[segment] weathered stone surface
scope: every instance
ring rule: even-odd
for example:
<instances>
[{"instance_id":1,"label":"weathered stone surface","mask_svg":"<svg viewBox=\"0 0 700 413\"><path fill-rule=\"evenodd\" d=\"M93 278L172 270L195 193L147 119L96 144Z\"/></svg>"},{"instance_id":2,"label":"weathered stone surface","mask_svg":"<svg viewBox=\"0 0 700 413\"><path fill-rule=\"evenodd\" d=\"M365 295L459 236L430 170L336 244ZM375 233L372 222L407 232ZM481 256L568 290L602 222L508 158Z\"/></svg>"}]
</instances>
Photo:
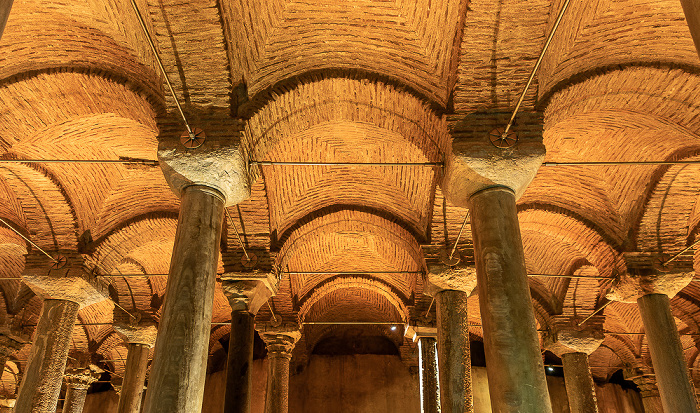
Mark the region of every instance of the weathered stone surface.
<instances>
[{"instance_id":1,"label":"weathered stone surface","mask_svg":"<svg viewBox=\"0 0 700 413\"><path fill-rule=\"evenodd\" d=\"M425 287L425 293L431 296L433 296L440 291L445 290L453 290L462 291L470 295L476 287L477 279L475 266L461 265L452 266L435 264L428 266L427 280Z\"/></svg>"},{"instance_id":2,"label":"weathered stone surface","mask_svg":"<svg viewBox=\"0 0 700 413\"><path fill-rule=\"evenodd\" d=\"M118 324L114 323L113 327L116 332L124 338L127 343L135 343L147 345L150 348L154 346L157 335L157 326L154 324L142 324L138 325Z\"/></svg>"},{"instance_id":3,"label":"weathered stone surface","mask_svg":"<svg viewBox=\"0 0 700 413\"><path fill-rule=\"evenodd\" d=\"M206 141L199 148L188 149L183 146L176 137L159 141L158 153L159 163L167 181L174 192L181 198L183 189L192 185L201 185L215 189L223 194L226 206L238 204L250 196L250 185L247 164L238 144L224 137L207 137Z\"/></svg>"},{"instance_id":4,"label":"weathered stone surface","mask_svg":"<svg viewBox=\"0 0 700 413\"><path fill-rule=\"evenodd\" d=\"M423 335L417 337L419 349L419 361L421 378L420 382L421 386L422 413L436 413L440 412L440 395L438 383L437 348L436 347L436 336L430 335ZM434 331L431 333L435 334L438 332Z\"/></svg>"},{"instance_id":5,"label":"weathered stone surface","mask_svg":"<svg viewBox=\"0 0 700 413\"><path fill-rule=\"evenodd\" d=\"M33 342L26 370L19 391L15 408L16 413L52 412L56 410L74 326L80 306L77 302L50 299L44 301L41 315L33 337Z\"/></svg>"},{"instance_id":6,"label":"weathered stone surface","mask_svg":"<svg viewBox=\"0 0 700 413\"><path fill-rule=\"evenodd\" d=\"M661 401L659 390L657 386L656 379L652 369L644 365L640 362L635 366L623 370L624 379L633 381L637 386L639 388L645 413L664 413Z\"/></svg>"},{"instance_id":7,"label":"weathered stone surface","mask_svg":"<svg viewBox=\"0 0 700 413\"><path fill-rule=\"evenodd\" d=\"M265 408L265 413L288 413L289 387L289 368L292 352L296 343L301 337L298 324L290 323L285 323L278 327L274 327L268 324L264 324L256 327L262 338L266 344L268 352L268 378Z\"/></svg>"},{"instance_id":8,"label":"weathered stone surface","mask_svg":"<svg viewBox=\"0 0 700 413\"><path fill-rule=\"evenodd\" d=\"M446 413L472 412L473 404L471 369L470 343L467 300L469 296L465 291L443 290L435 295L438 338L437 338L441 401L442 411Z\"/></svg>"},{"instance_id":9,"label":"weathered stone surface","mask_svg":"<svg viewBox=\"0 0 700 413\"><path fill-rule=\"evenodd\" d=\"M551 351L559 357L569 353L584 353L588 355L592 354L600 345L604 340L603 326L604 316L593 316L582 325L578 326L576 321L566 317L554 317L552 324L543 335L543 339L544 347Z\"/></svg>"},{"instance_id":10,"label":"weathered stone surface","mask_svg":"<svg viewBox=\"0 0 700 413\"><path fill-rule=\"evenodd\" d=\"M414 342L417 342L421 337L436 338L437 336L437 328L434 326L426 326L411 324L409 324L406 328L404 333L405 337L410 339Z\"/></svg>"},{"instance_id":11,"label":"weathered stone surface","mask_svg":"<svg viewBox=\"0 0 700 413\"><path fill-rule=\"evenodd\" d=\"M588 360L588 354L583 352L569 352L561 355L564 372L565 384L571 413L598 413L598 408L597 399L595 389L595 385L592 377Z\"/></svg>"},{"instance_id":12,"label":"weathered stone surface","mask_svg":"<svg viewBox=\"0 0 700 413\"><path fill-rule=\"evenodd\" d=\"M490 187L505 187L511 189L518 199L535 176L544 159L546 150L542 141L542 130L541 117L536 114L526 114L520 124L512 129L518 136L518 143L509 148L497 148L489 139L489 133L498 128L504 128L508 121L509 114L497 113L471 114L453 125L451 133L453 138L451 150L447 156L445 174L442 183L443 193L453 204L466 207L471 196L477 192Z\"/></svg>"},{"instance_id":13,"label":"weathered stone surface","mask_svg":"<svg viewBox=\"0 0 700 413\"><path fill-rule=\"evenodd\" d=\"M254 316L248 310L234 310L231 314L231 330L228 353L226 387L224 405L224 412L242 412L247 413L251 411L253 392L253 379L252 374L254 339Z\"/></svg>"},{"instance_id":14,"label":"weathered stone surface","mask_svg":"<svg viewBox=\"0 0 700 413\"><path fill-rule=\"evenodd\" d=\"M82 413L89 387L99 379L100 375L103 371L96 366L89 364L89 354L82 354L72 360L74 366L66 370L64 377L67 389L63 407L63 413Z\"/></svg>"},{"instance_id":15,"label":"weathered stone surface","mask_svg":"<svg viewBox=\"0 0 700 413\"><path fill-rule=\"evenodd\" d=\"M700 55L700 0L681 0L681 2L689 29L697 50L699 57ZM1 30L0 33L1 36Z\"/></svg>"},{"instance_id":16,"label":"weathered stone surface","mask_svg":"<svg viewBox=\"0 0 700 413\"><path fill-rule=\"evenodd\" d=\"M92 274L81 254L69 251L59 251L58 255L65 257L67 263L59 268L55 268L55 263L44 255L37 252L33 252L26 255L26 264L22 276L23 280L32 290L36 294L44 299L53 299L70 301L80 304L81 308L109 299L108 285Z\"/></svg>"},{"instance_id":17,"label":"weathered stone surface","mask_svg":"<svg viewBox=\"0 0 700 413\"><path fill-rule=\"evenodd\" d=\"M226 273L221 276L221 284L225 295L229 301L232 311L237 311L244 310L249 312L254 315L259 311L260 307L266 303L268 299L276 294L278 287L276 278L273 274L264 272L243 272L239 273Z\"/></svg>"},{"instance_id":18,"label":"weathered stone surface","mask_svg":"<svg viewBox=\"0 0 700 413\"><path fill-rule=\"evenodd\" d=\"M125 372L123 380L118 384L120 396L117 411L119 413L136 413L140 412L142 397L144 390L144 384L147 372L149 351L152 344L144 344L140 342L130 342L128 345L128 351Z\"/></svg>"},{"instance_id":19,"label":"weathered stone surface","mask_svg":"<svg viewBox=\"0 0 700 413\"><path fill-rule=\"evenodd\" d=\"M627 268L627 273L622 274L616 279L607 295L609 300L631 303L635 303L642 296L648 294L664 294L672 298L681 290L687 286L695 275L691 266L676 262L666 267L662 266L663 257L649 253L629 252L623 254L623 259Z\"/></svg>"}]
</instances>

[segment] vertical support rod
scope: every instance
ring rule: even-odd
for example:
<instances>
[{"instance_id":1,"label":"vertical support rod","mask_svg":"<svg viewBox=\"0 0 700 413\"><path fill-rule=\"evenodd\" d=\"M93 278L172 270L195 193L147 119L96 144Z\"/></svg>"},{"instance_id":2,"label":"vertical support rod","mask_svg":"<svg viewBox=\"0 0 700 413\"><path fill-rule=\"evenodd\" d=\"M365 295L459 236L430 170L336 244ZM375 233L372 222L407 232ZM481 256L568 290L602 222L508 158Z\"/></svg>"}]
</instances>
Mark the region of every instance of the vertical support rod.
<instances>
[{"instance_id":1,"label":"vertical support rod","mask_svg":"<svg viewBox=\"0 0 700 413\"><path fill-rule=\"evenodd\" d=\"M15 405L15 413L54 412L57 407L74 326L80 306L77 302L62 300L48 299L43 302L42 311L34 335L28 362Z\"/></svg>"},{"instance_id":2,"label":"vertical support rod","mask_svg":"<svg viewBox=\"0 0 700 413\"><path fill-rule=\"evenodd\" d=\"M493 409L498 412L552 413L528 282L514 194L509 188L494 187L476 193L468 200L472 218L472 227L477 275L477 282L484 335L484 343L491 401Z\"/></svg>"},{"instance_id":3,"label":"vertical support rod","mask_svg":"<svg viewBox=\"0 0 700 413\"><path fill-rule=\"evenodd\" d=\"M224 196L212 188L196 185L185 188L182 195L181 207L160 323L154 351L154 356L144 408L144 413L188 413L200 411L203 399L217 265L224 212Z\"/></svg>"},{"instance_id":4,"label":"vertical support rod","mask_svg":"<svg viewBox=\"0 0 700 413\"><path fill-rule=\"evenodd\" d=\"M437 337L439 381L441 408L442 413L465 413L473 411L473 405L471 387L471 370L470 347L467 302L468 295L464 291L444 290L436 293Z\"/></svg>"},{"instance_id":5,"label":"vertical support rod","mask_svg":"<svg viewBox=\"0 0 700 413\"><path fill-rule=\"evenodd\" d=\"M224 413L250 413L252 396L252 372L254 337L254 316L247 311L237 311L233 310L231 316L231 332L229 344L227 366L227 375L224 408Z\"/></svg>"},{"instance_id":6,"label":"vertical support rod","mask_svg":"<svg viewBox=\"0 0 700 413\"><path fill-rule=\"evenodd\" d=\"M686 363L676 324L671 313L669 296L662 294L647 294L642 296L637 300L645 330L654 369L664 411L669 412L682 412L687 413L698 412L694 389Z\"/></svg>"}]
</instances>

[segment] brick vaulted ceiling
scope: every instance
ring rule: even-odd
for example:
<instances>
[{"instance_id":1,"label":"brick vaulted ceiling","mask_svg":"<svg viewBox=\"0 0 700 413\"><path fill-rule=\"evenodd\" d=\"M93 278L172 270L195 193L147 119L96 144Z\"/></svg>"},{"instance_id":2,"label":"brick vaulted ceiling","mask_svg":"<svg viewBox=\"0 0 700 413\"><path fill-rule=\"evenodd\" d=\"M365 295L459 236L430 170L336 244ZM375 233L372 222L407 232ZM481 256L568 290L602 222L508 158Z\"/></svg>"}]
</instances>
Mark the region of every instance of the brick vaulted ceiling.
<instances>
[{"instance_id":1,"label":"brick vaulted ceiling","mask_svg":"<svg viewBox=\"0 0 700 413\"><path fill-rule=\"evenodd\" d=\"M194 125L241 145L249 160L343 162L441 162L450 147L450 120L485 111L508 112L514 106L562 2L502 0L363 0L359 1L137 0L181 103ZM423 271L456 237L467 211L444 200L440 187L441 169L427 166L251 166L252 198L228 210L247 248L258 256L258 269L280 275L279 293L257 315L258 322L271 318L270 309L287 320L402 322L428 310L430 299L423 294ZM0 155L8 159L155 159L158 140L183 130L139 24L127 0L16 0L0 44ZM543 112L547 161L700 159L700 64L677 0L574 1L525 100L525 110ZM622 271L621 252L640 251L674 254L695 241L700 221L698 167L693 165L658 166L543 167L518 204L528 272L535 274L577 275L591 279L531 278L533 301L541 328L558 314L587 314L603 302L610 281L598 279ZM157 167L113 164L0 163L0 217L47 251L79 251L96 274L148 274L152 276L109 278L114 300L127 309L158 320L168 271L179 205ZM31 335L42 304L20 280L26 255L38 252L12 231L0 225L0 321L18 323ZM615 303L605 309L606 343L591 356L594 374L602 380L624 365L649 357L643 334L641 322L635 306ZM74 350L90 351L112 371L123 372L126 349L110 325L120 312L108 301L82 309L74 333ZM691 367L700 362L700 284L692 283L671 301ZM405 353L412 345L385 327L307 326L296 356L302 359L322 340L357 334L386 337ZM231 223L225 223L219 272L242 271L243 254ZM213 322L226 323L231 311L221 289L217 287ZM211 353L218 355L231 328L217 324L212 327ZM480 338L478 296L469 300L473 339ZM457 253L470 262L471 231L467 224ZM24 368L29 346L18 353L15 368ZM689 251L687 259L700 264L700 254ZM10 393L11 374L1 377Z\"/></svg>"}]
</instances>

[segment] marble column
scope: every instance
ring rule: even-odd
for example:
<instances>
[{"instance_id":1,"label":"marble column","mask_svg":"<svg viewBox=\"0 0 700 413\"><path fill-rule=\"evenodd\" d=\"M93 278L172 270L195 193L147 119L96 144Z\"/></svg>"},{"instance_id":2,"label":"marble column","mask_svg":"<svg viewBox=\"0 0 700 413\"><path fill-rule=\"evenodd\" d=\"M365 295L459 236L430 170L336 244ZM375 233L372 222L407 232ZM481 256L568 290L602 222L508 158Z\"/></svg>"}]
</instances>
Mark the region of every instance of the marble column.
<instances>
[{"instance_id":1,"label":"marble column","mask_svg":"<svg viewBox=\"0 0 700 413\"><path fill-rule=\"evenodd\" d=\"M181 208L156 343L144 408L146 413L186 413L199 411L202 404L206 371L216 274L224 211L224 197L219 191L203 186L190 186L185 189L181 201Z\"/></svg>"},{"instance_id":2,"label":"marble column","mask_svg":"<svg viewBox=\"0 0 700 413\"><path fill-rule=\"evenodd\" d=\"M437 348L439 377L440 403L442 413L464 413L473 411L473 401L471 387L471 367L470 344L467 299L476 286L476 273L473 267L455 263L451 266L444 264L437 265L429 264L425 289L428 295L432 295L435 300L437 323Z\"/></svg>"},{"instance_id":3,"label":"marble column","mask_svg":"<svg viewBox=\"0 0 700 413\"><path fill-rule=\"evenodd\" d=\"M451 131L451 150L448 154L442 185L443 193L452 204L469 208L477 277L477 287L483 327L486 365L492 409L499 412L551 413L551 407L530 293L516 208L516 200L525 190L536 174L544 158L545 150L542 140L542 114L526 110L520 112L518 126L502 140L502 127L509 121L506 114L497 112L470 114L455 120Z\"/></svg>"},{"instance_id":4,"label":"marble column","mask_svg":"<svg viewBox=\"0 0 700 413\"><path fill-rule=\"evenodd\" d=\"M143 412L148 413L191 413L200 411L203 400L216 275L225 207L239 203L250 196L250 188L245 160L229 130L219 131L209 131L205 140L199 148L186 149L172 131L163 131L158 150L159 165L171 188L181 200L179 217L168 280L161 315Z\"/></svg>"},{"instance_id":5,"label":"marble column","mask_svg":"<svg viewBox=\"0 0 700 413\"><path fill-rule=\"evenodd\" d=\"M543 335L544 346L562 359L564 374L564 379L571 413L598 413L598 408L595 387L587 358L600 346L604 339L603 328L604 316L595 316L579 327L577 319L563 316L555 316L547 331Z\"/></svg>"},{"instance_id":6,"label":"marble column","mask_svg":"<svg viewBox=\"0 0 700 413\"><path fill-rule=\"evenodd\" d=\"M663 407L666 412L698 412L694 389L675 322L670 307L670 297L674 296L692 280L694 273L689 265L684 272L677 268L659 268L660 259L652 254L638 253L625 253L623 257L629 271L616 279L608 295L609 299L624 302L637 302L644 327Z\"/></svg>"},{"instance_id":7,"label":"marble column","mask_svg":"<svg viewBox=\"0 0 700 413\"><path fill-rule=\"evenodd\" d=\"M626 369L623 371L625 379L633 381L639 389L645 413L664 413L658 387L657 388L656 378L651 369L640 365L634 368Z\"/></svg>"},{"instance_id":8,"label":"marble column","mask_svg":"<svg viewBox=\"0 0 700 413\"><path fill-rule=\"evenodd\" d=\"M409 328L407 334L412 335L412 339L417 342L419 351L420 387L421 413L437 413L441 412L440 401L440 393L438 371L437 348L437 329L434 327L418 327L414 326Z\"/></svg>"},{"instance_id":9,"label":"marble column","mask_svg":"<svg viewBox=\"0 0 700 413\"><path fill-rule=\"evenodd\" d=\"M498 187L484 190L473 195L470 200L470 208L477 274L477 283L484 335L487 373L491 395L492 406L496 411L509 412L551 412L549 397L525 265L524 256L517 217L514 192L507 188Z\"/></svg>"},{"instance_id":10,"label":"marble column","mask_svg":"<svg viewBox=\"0 0 700 413\"><path fill-rule=\"evenodd\" d=\"M290 363L294 346L301 336L298 325L294 324L284 324L279 327L275 327L266 325L259 326L258 330L267 347L268 369L267 385L265 403L265 413L288 413L289 373Z\"/></svg>"},{"instance_id":11,"label":"marble column","mask_svg":"<svg viewBox=\"0 0 700 413\"><path fill-rule=\"evenodd\" d=\"M689 29L691 35L695 44L695 46L699 56L700 56L700 0L681 0L681 2L684 12Z\"/></svg>"},{"instance_id":12,"label":"marble column","mask_svg":"<svg viewBox=\"0 0 700 413\"><path fill-rule=\"evenodd\" d=\"M64 378L66 385L66 390L62 413L82 413L84 406L88 390L92 383L99 379L99 373L88 368L79 368L75 369L67 369Z\"/></svg>"},{"instance_id":13,"label":"marble column","mask_svg":"<svg viewBox=\"0 0 700 413\"><path fill-rule=\"evenodd\" d=\"M157 329L155 325L150 323L134 326L127 324L115 324L114 328L126 341L128 350L124 376L119 385L119 401L117 409L117 413L139 413L141 409L141 404L143 396L145 380L148 366L150 349L153 347L156 339Z\"/></svg>"},{"instance_id":14,"label":"marble column","mask_svg":"<svg viewBox=\"0 0 700 413\"><path fill-rule=\"evenodd\" d=\"M70 251L60 251L59 254L65 258L65 262L57 266L45 256L32 253L25 257L25 269L22 276L25 283L40 297L44 299L39 321L33 335L32 345L15 406L15 413L54 413L57 406L75 322L80 308L105 300L108 296L107 286L100 281L86 276L86 266L81 255Z\"/></svg>"},{"instance_id":15,"label":"marble column","mask_svg":"<svg viewBox=\"0 0 700 413\"><path fill-rule=\"evenodd\" d=\"M222 276L222 287L231 307L231 330L228 353L226 386L224 402L224 413L247 413L251 412L252 394L252 371L254 336L254 318L260 308L277 290L277 282L272 274L248 272L240 273L227 273Z\"/></svg>"},{"instance_id":16,"label":"marble column","mask_svg":"<svg viewBox=\"0 0 700 413\"><path fill-rule=\"evenodd\" d=\"M0 3L0 39L1 39L13 4L13 0L2 0Z\"/></svg>"}]
</instances>

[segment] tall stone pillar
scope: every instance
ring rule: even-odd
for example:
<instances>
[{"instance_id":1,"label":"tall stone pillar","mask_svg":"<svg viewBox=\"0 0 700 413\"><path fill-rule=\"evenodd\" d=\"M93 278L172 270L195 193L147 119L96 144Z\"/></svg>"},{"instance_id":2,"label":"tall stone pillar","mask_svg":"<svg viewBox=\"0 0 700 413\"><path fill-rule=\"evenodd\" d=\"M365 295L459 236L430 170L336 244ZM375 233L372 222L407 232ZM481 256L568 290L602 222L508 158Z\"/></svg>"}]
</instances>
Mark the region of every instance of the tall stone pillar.
<instances>
[{"instance_id":1,"label":"tall stone pillar","mask_svg":"<svg viewBox=\"0 0 700 413\"><path fill-rule=\"evenodd\" d=\"M598 348L604 339L602 329L604 318L600 316L594 316L582 326L577 326L577 320L566 317L555 317L554 321L544 336L545 347L562 359L565 385L571 413L598 413L598 408L595 388L588 361L589 355Z\"/></svg>"},{"instance_id":2,"label":"tall stone pillar","mask_svg":"<svg viewBox=\"0 0 700 413\"><path fill-rule=\"evenodd\" d=\"M699 56L700 56L700 0L681 0L681 2L684 12L689 29L691 35L695 44L695 46Z\"/></svg>"},{"instance_id":3,"label":"tall stone pillar","mask_svg":"<svg viewBox=\"0 0 700 413\"><path fill-rule=\"evenodd\" d=\"M264 413L288 413L289 371L290 363L294 346L301 336L298 325L294 324L283 324L277 328L270 325L262 325L258 327L258 331L265 342L267 347L268 367L268 371L267 386Z\"/></svg>"},{"instance_id":4,"label":"tall stone pillar","mask_svg":"<svg viewBox=\"0 0 700 413\"><path fill-rule=\"evenodd\" d=\"M86 270L82 257L78 254L67 252L60 252L66 261L56 265L43 255L27 254L23 280L36 294L44 299L43 305L38 324L33 335L33 341L27 365L19 391L15 407L15 413L54 413L57 405L73 331L79 308L105 300L108 296L107 287L91 277L84 275L90 273Z\"/></svg>"},{"instance_id":5,"label":"tall stone pillar","mask_svg":"<svg viewBox=\"0 0 700 413\"><path fill-rule=\"evenodd\" d=\"M467 300L476 285L476 272L474 268L457 263L453 266L445 265L428 265L429 270L426 282L426 292L435 298L437 321L437 345L439 373L440 404L442 413L464 413L473 411L473 399L471 389L471 368L470 345Z\"/></svg>"},{"instance_id":6,"label":"tall stone pillar","mask_svg":"<svg viewBox=\"0 0 700 413\"><path fill-rule=\"evenodd\" d=\"M277 290L277 282L272 274L249 272L245 273L227 273L222 276L222 287L232 309L231 318L231 331L228 351L226 389L224 403L224 413L247 413L251 412L252 390L252 371L254 336L254 317L260 308Z\"/></svg>"},{"instance_id":7,"label":"tall stone pillar","mask_svg":"<svg viewBox=\"0 0 700 413\"><path fill-rule=\"evenodd\" d=\"M88 390L91 384L98 380L100 372L94 369L87 367L75 368L67 369L64 378L66 385L66 393L62 413L82 413L84 406Z\"/></svg>"},{"instance_id":8,"label":"tall stone pillar","mask_svg":"<svg viewBox=\"0 0 700 413\"><path fill-rule=\"evenodd\" d=\"M435 327L410 325L407 329L405 335L418 343L419 352L420 384L421 413L437 413L441 412L440 401L440 393L438 371L437 344L437 330Z\"/></svg>"},{"instance_id":9,"label":"tall stone pillar","mask_svg":"<svg viewBox=\"0 0 700 413\"><path fill-rule=\"evenodd\" d=\"M658 387L657 388L656 378L651 369L640 364L636 367L630 368L623 371L625 379L633 381L639 389L645 413L664 413L664 412Z\"/></svg>"},{"instance_id":10,"label":"tall stone pillar","mask_svg":"<svg viewBox=\"0 0 700 413\"><path fill-rule=\"evenodd\" d=\"M694 389L684 355L676 324L671 313L669 297L673 297L691 281L694 275L689 265L683 272L681 267L663 268L657 263L663 262L659 257L643 253L626 253L623 255L628 272L617 279L608 295L608 299L624 302L637 302L642 318L663 407L666 412L698 412Z\"/></svg>"},{"instance_id":11,"label":"tall stone pillar","mask_svg":"<svg viewBox=\"0 0 700 413\"><path fill-rule=\"evenodd\" d=\"M216 139L208 139L197 149L186 149L175 135L161 139L158 152L159 163L170 186L181 199L180 211L171 263L149 380L149 386L144 405L144 413L188 413L200 411L203 400L215 283L225 206L235 204L247 198L250 194L245 163L232 136L221 136Z\"/></svg>"},{"instance_id":12,"label":"tall stone pillar","mask_svg":"<svg viewBox=\"0 0 700 413\"><path fill-rule=\"evenodd\" d=\"M445 174L442 184L443 192L450 202L458 206L467 206L471 215L471 229L474 246L478 291L484 335L484 343L491 401L494 411L529 413L539 412L550 413L551 408L527 276L516 208L516 200L535 176L544 158L545 150L542 141L542 115L531 112L521 112L517 127L504 139L499 128L508 123L508 115L498 113L473 114L455 120L451 126L452 150L447 159Z\"/></svg>"},{"instance_id":13,"label":"tall stone pillar","mask_svg":"<svg viewBox=\"0 0 700 413\"><path fill-rule=\"evenodd\" d=\"M114 328L119 334L123 336L127 344L128 351L124 376L121 382L119 393L118 413L139 413L140 411L148 365L150 349L153 347L156 339L157 329L155 325L147 325L133 326L121 324L115 324Z\"/></svg>"}]
</instances>

